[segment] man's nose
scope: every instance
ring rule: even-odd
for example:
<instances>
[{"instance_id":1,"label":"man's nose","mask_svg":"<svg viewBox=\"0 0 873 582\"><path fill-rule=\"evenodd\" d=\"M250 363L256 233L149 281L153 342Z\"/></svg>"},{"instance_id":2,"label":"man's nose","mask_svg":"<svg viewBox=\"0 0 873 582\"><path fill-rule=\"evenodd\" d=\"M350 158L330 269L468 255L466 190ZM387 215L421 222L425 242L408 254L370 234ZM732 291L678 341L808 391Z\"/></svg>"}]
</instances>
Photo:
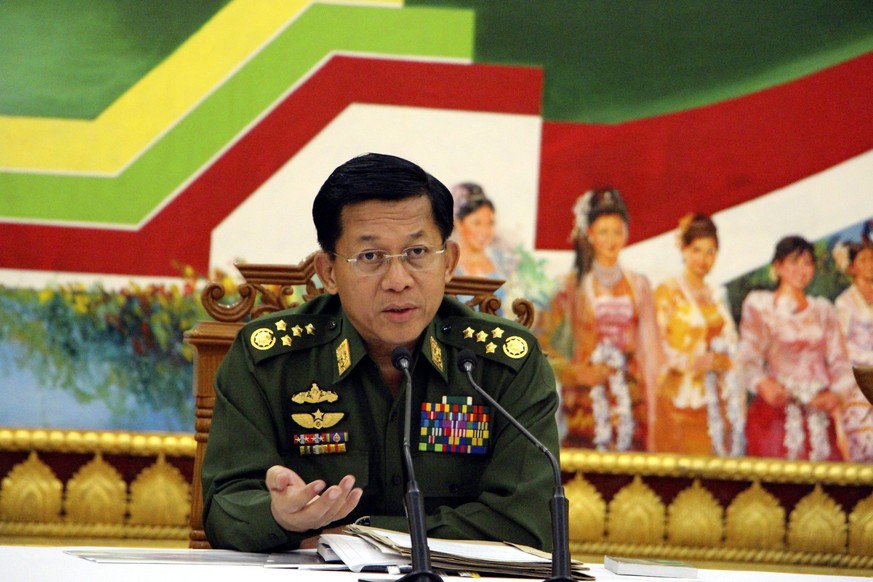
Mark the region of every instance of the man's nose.
<instances>
[{"instance_id":1,"label":"man's nose","mask_svg":"<svg viewBox=\"0 0 873 582\"><path fill-rule=\"evenodd\" d=\"M399 257L393 256L388 259L388 264L387 269L382 278L382 283L384 288L392 290L401 290L406 288L412 284L413 280L412 276L406 264L406 261Z\"/></svg>"}]
</instances>

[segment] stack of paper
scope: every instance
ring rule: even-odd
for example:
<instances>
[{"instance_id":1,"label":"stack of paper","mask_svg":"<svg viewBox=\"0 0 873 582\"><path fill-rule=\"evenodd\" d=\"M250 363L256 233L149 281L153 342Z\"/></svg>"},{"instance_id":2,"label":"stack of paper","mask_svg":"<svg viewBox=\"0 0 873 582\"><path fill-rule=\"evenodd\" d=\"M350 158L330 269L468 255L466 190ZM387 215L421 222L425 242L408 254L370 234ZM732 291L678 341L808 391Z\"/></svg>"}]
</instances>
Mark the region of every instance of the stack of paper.
<instances>
[{"instance_id":1,"label":"stack of paper","mask_svg":"<svg viewBox=\"0 0 873 582\"><path fill-rule=\"evenodd\" d=\"M551 555L527 546L502 542L455 540L428 538L432 568L455 572L471 572L540 578L547 578L551 576ZM409 535L405 533L364 526L352 525L345 530L377 546L382 555L402 556L405 565L409 565L411 556L411 543ZM571 561L572 577L582 580L594 579L584 572L588 569L581 561ZM335 552L346 562L343 553L332 545Z\"/></svg>"}]
</instances>

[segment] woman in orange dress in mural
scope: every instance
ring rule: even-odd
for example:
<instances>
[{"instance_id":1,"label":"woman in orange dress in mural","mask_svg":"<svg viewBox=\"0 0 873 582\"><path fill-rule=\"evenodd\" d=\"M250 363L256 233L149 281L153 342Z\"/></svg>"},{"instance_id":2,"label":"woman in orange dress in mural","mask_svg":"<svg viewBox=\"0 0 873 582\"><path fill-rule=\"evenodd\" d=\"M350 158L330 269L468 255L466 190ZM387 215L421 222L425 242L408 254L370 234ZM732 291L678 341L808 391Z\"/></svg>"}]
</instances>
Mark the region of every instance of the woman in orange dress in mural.
<instances>
[{"instance_id":1,"label":"woman in orange dress in mural","mask_svg":"<svg viewBox=\"0 0 873 582\"><path fill-rule=\"evenodd\" d=\"M873 366L873 241L866 237L864 241L837 245L834 250L835 261L840 269L852 278L853 284L836 298L835 304L840 324L845 336L849 358L853 366ZM855 462L873 462L873 406L857 388L843 407L842 418L849 459Z\"/></svg>"},{"instance_id":2,"label":"woman in orange dress in mural","mask_svg":"<svg viewBox=\"0 0 873 582\"><path fill-rule=\"evenodd\" d=\"M708 284L705 279L714 265L719 247L716 225L704 214L689 214L680 221L677 236L685 267L681 275L667 279L656 288L654 295L657 315L666 361L654 398L654 412L650 428L653 451L695 454L742 455L745 449L745 394L736 381L731 360L737 345L736 329L724 296Z\"/></svg>"},{"instance_id":3,"label":"woman in orange dress in mural","mask_svg":"<svg viewBox=\"0 0 873 582\"><path fill-rule=\"evenodd\" d=\"M798 236L788 236L778 242L771 264L777 283L776 291L751 291L743 302L737 365L745 386L755 394L749 405L746 425L747 453L751 456L814 460L845 460L837 438L840 408L856 388L844 341L834 306L826 298L807 296L805 290L815 275L815 256L812 244Z\"/></svg>"},{"instance_id":4,"label":"woman in orange dress in mural","mask_svg":"<svg viewBox=\"0 0 873 582\"><path fill-rule=\"evenodd\" d=\"M653 387L660 358L660 347L650 284L646 277L623 268L619 263L619 255L628 239L628 214L620 193L616 189L606 188L585 193L576 203L573 237L576 249L575 267L541 318L540 335L561 386L563 418L566 424L565 446L596 448L600 450L645 450L647 446L647 391Z\"/></svg>"}]
</instances>

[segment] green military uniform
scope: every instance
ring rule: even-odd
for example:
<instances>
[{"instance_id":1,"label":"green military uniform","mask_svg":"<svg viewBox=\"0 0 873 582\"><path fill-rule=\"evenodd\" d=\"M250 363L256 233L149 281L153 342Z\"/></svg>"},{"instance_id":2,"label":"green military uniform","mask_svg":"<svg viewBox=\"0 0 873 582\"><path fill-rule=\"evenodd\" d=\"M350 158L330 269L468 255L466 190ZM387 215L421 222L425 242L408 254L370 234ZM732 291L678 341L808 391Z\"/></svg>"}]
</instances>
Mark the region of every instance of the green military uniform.
<instances>
[{"instance_id":1,"label":"green military uniform","mask_svg":"<svg viewBox=\"0 0 873 582\"><path fill-rule=\"evenodd\" d=\"M335 485L346 474L354 475L364 495L346 522L368 515L373 526L406 531L403 501L407 482L401 453L405 388L393 398L374 361L368 357L362 340L345 315L337 297L325 295L292 310L276 313L249 323L240 332L217 372L214 416L202 472L205 532L214 547L266 551L294 548L316 532L294 533L282 529L272 517L264 475L271 465L288 466L308 483L318 478ZM480 357L474 379L554 453L559 449L555 416L558 401L553 374L536 341L526 328L505 319L481 314L447 297L424 334L413 364L413 422L410 440L416 477L424 499L429 537L507 540L543 548L551 547L548 501L554 488L552 467L540 451L477 395L457 366L457 353L464 347L472 350Z\"/></svg>"}]
</instances>

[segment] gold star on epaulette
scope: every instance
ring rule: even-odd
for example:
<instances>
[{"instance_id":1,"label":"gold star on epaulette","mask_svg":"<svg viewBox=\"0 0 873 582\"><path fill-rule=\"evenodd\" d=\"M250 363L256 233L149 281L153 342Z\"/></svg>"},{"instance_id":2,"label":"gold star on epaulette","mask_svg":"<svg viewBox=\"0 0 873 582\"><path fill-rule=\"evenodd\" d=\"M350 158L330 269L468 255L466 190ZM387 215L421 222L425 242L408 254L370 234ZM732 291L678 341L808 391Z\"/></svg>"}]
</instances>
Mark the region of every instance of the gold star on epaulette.
<instances>
[{"instance_id":1,"label":"gold star on epaulette","mask_svg":"<svg viewBox=\"0 0 873 582\"><path fill-rule=\"evenodd\" d=\"M314 325L310 323L305 326L306 333L309 335L314 335L315 333L315 329Z\"/></svg>"},{"instance_id":2,"label":"gold star on epaulette","mask_svg":"<svg viewBox=\"0 0 873 582\"><path fill-rule=\"evenodd\" d=\"M282 344L285 346L291 346L293 341L291 337L287 335L283 335L285 336L282 336Z\"/></svg>"},{"instance_id":3,"label":"gold star on epaulette","mask_svg":"<svg viewBox=\"0 0 873 582\"><path fill-rule=\"evenodd\" d=\"M463 337L466 339L472 338L474 334L474 330L472 328L468 327L463 331Z\"/></svg>"},{"instance_id":4,"label":"gold star on epaulette","mask_svg":"<svg viewBox=\"0 0 873 582\"><path fill-rule=\"evenodd\" d=\"M484 343L488 338L488 334L487 333L483 331L479 331L476 335L476 341L480 343Z\"/></svg>"},{"instance_id":5,"label":"gold star on epaulette","mask_svg":"<svg viewBox=\"0 0 873 582\"><path fill-rule=\"evenodd\" d=\"M498 327L492 330L491 334L493 338L495 338L499 339L503 337L504 331L502 328Z\"/></svg>"},{"instance_id":6,"label":"gold star on epaulette","mask_svg":"<svg viewBox=\"0 0 873 582\"><path fill-rule=\"evenodd\" d=\"M495 353L496 351L497 345L492 342L490 342L485 346L485 350L487 354Z\"/></svg>"},{"instance_id":7,"label":"gold star on epaulette","mask_svg":"<svg viewBox=\"0 0 873 582\"><path fill-rule=\"evenodd\" d=\"M295 338L296 337L301 337L302 335L303 329L299 325L295 325L291 330Z\"/></svg>"},{"instance_id":8,"label":"gold star on epaulette","mask_svg":"<svg viewBox=\"0 0 873 582\"><path fill-rule=\"evenodd\" d=\"M287 327L287 323L283 320L280 320L276 322L276 329L280 331L285 331Z\"/></svg>"}]
</instances>

